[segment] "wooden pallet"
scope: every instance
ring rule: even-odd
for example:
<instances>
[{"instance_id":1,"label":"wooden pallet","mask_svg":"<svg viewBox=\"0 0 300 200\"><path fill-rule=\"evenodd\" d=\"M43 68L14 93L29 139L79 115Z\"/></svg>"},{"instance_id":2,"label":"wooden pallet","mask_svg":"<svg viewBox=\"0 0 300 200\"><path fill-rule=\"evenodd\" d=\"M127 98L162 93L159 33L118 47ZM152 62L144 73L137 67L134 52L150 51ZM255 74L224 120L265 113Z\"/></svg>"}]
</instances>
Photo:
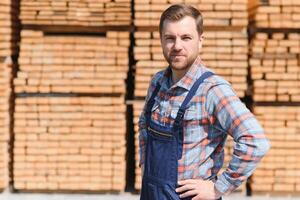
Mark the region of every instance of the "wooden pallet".
<instances>
[{"instance_id":1,"label":"wooden pallet","mask_svg":"<svg viewBox=\"0 0 300 200\"><path fill-rule=\"evenodd\" d=\"M129 65L128 57L129 37L129 32L107 32L106 37L96 36L46 35L39 31L22 30L21 35L21 44L19 60L19 69L17 77L14 81L15 93L99 93L114 93L125 94L125 81Z\"/></svg>"},{"instance_id":2,"label":"wooden pallet","mask_svg":"<svg viewBox=\"0 0 300 200\"><path fill-rule=\"evenodd\" d=\"M18 190L50 190L111 191L124 191L125 187L126 163L125 157L126 151L126 108L123 95L118 97L20 97L15 99L14 128L14 162L13 177L14 183L13 187Z\"/></svg>"},{"instance_id":3,"label":"wooden pallet","mask_svg":"<svg viewBox=\"0 0 300 200\"><path fill-rule=\"evenodd\" d=\"M131 0L116 0L118 1L110 0L97 0L93 1L85 0L64 0L60 1L50 0L39 1L31 0L20 0L20 15L21 23L24 24L55 25L69 25L92 26L103 26L112 25L116 26L121 25L131 25Z\"/></svg>"},{"instance_id":4,"label":"wooden pallet","mask_svg":"<svg viewBox=\"0 0 300 200\"><path fill-rule=\"evenodd\" d=\"M279 192L281 195L286 194L286 195L294 193L300 192L300 169L299 162L300 142L299 138L300 132L300 125L299 121L300 117L300 106L267 106L269 107L261 106L255 106L253 111L264 128L267 138L270 139L272 148L264 158L255 172L252 181L252 190L255 194L260 192L272 194L274 192Z\"/></svg>"},{"instance_id":5,"label":"wooden pallet","mask_svg":"<svg viewBox=\"0 0 300 200\"><path fill-rule=\"evenodd\" d=\"M266 33L257 33L251 44L251 60L250 58L251 76L254 84L253 93L253 99L256 101L265 101L270 102L274 101L293 102L300 102L300 65L299 61L300 49L300 33L287 33L289 34L279 33L268 34Z\"/></svg>"},{"instance_id":6,"label":"wooden pallet","mask_svg":"<svg viewBox=\"0 0 300 200\"><path fill-rule=\"evenodd\" d=\"M175 0L164 0L160 1L154 0L134 0L135 15L134 24L137 26L158 26L160 17L162 12L167 8L174 3L184 3L192 5L196 8L200 10L203 15L204 19L204 26L231 26L246 27L248 23L248 16L257 5L257 0L225 0L221 1L217 0Z\"/></svg>"},{"instance_id":7,"label":"wooden pallet","mask_svg":"<svg viewBox=\"0 0 300 200\"><path fill-rule=\"evenodd\" d=\"M207 67L213 70L216 74L220 75L230 82L235 90L239 97L244 97L247 89L248 59L248 45L247 34L244 29L243 31L208 31L204 32L205 38L200 56ZM134 56L136 61L135 86L135 97L142 97L146 96L148 86L151 79L155 73L167 67L168 65L163 56L158 32L141 32L135 32L135 39Z\"/></svg>"},{"instance_id":8,"label":"wooden pallet","mask_svg":"<svg viewBox=\"0 0 300 200\"><path fill-rule=\"evenodd\" d=\"M300 2L296 0L292 1L269 0L268 0L267 2L263 1L259 6L256 11L255 16L255 23L257 27L264 28L299 28L300 26Z\"/></svg>"}]
</instances>

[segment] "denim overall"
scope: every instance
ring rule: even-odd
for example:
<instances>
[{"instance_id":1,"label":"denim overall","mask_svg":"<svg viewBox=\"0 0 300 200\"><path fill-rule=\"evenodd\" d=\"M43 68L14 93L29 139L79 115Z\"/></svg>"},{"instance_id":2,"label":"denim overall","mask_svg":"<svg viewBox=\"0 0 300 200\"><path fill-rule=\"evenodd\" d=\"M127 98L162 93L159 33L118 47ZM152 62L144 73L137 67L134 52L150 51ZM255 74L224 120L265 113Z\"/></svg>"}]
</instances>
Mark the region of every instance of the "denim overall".
<instances>
[{"instance_id":1,"label":"denim overall","mask_svg":"<svg viewBox=\"0 0 300 200\"><path fill-rule=\"evenodd\" d=\"M181 105L176 116L173 126L162 126L157 124L151 120L151 110L155 101L154 99L160 89L160 85L158 84L155 89L148 102L145 113L147 129L147 137L144 173L142 183L141 200L180 200L179 195L174 191L177 187L178 171L178 160L182 157L183 145L183 118L187 105L195 94L200 84L207 78L214 74L211 72L205 72L194 84ZM191 197L183 199L186 200L192 199Z\"/></svg>"}]
</instances>

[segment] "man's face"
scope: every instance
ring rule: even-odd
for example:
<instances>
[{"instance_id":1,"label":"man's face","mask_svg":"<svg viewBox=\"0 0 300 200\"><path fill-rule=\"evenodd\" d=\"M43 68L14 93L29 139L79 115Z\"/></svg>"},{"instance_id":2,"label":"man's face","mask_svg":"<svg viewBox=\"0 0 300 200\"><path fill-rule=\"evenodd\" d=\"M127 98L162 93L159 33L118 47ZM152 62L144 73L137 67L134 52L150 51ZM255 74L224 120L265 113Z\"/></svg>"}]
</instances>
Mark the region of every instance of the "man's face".
<instances>
[{"instance_id":1,"label":"man's face","mask_svg":"<svg viewBox=\"0 0 300 200\"><path fill-rule=\"evenodd\" d=\"M173 70L183 70L187 71L197 57L202 43L202 36L198 34L196 27L195 19L189 16L187 16L178 21L174 21L166 20L164 21L161 36L161 42L164 56L167 61L172 69Z\"/></svg>"}]
</instances>

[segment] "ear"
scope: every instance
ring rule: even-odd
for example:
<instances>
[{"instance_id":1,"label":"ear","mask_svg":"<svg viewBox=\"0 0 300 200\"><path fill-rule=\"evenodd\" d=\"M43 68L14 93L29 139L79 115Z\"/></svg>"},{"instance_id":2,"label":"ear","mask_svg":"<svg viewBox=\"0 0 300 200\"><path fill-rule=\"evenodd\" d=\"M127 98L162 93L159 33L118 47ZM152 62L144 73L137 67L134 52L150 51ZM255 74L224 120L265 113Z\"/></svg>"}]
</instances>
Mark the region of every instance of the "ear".
<instances>
[{"instance_id":1,"label":"ear","mask_svg":"<svg viewBox=\"0 0 300 200\"><path fill-rule=\"evenodd\" d=\"M204 40L204 34L200 34L202 35L199 35L199 48L201 49L202 48L202 44Z\"/></svg>"}]
</instances>

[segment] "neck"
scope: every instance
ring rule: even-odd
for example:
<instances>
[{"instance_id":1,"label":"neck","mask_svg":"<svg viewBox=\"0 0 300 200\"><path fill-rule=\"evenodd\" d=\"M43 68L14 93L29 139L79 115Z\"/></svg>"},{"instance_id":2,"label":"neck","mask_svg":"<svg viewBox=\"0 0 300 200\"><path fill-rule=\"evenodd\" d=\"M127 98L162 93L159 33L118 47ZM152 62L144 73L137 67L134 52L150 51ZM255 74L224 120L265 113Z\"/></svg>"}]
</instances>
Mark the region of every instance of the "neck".
<instances>
[{"instance_id":1,"label":"neck","mask_svg":"<svg viewBox=\"0 0 300 200\"><path fill-rule=\"evenodd\" d=\"M172 83L175 84L185 75L187 71L185 70L176 70L172 69Z\"/></svg>"}]
</instances>

